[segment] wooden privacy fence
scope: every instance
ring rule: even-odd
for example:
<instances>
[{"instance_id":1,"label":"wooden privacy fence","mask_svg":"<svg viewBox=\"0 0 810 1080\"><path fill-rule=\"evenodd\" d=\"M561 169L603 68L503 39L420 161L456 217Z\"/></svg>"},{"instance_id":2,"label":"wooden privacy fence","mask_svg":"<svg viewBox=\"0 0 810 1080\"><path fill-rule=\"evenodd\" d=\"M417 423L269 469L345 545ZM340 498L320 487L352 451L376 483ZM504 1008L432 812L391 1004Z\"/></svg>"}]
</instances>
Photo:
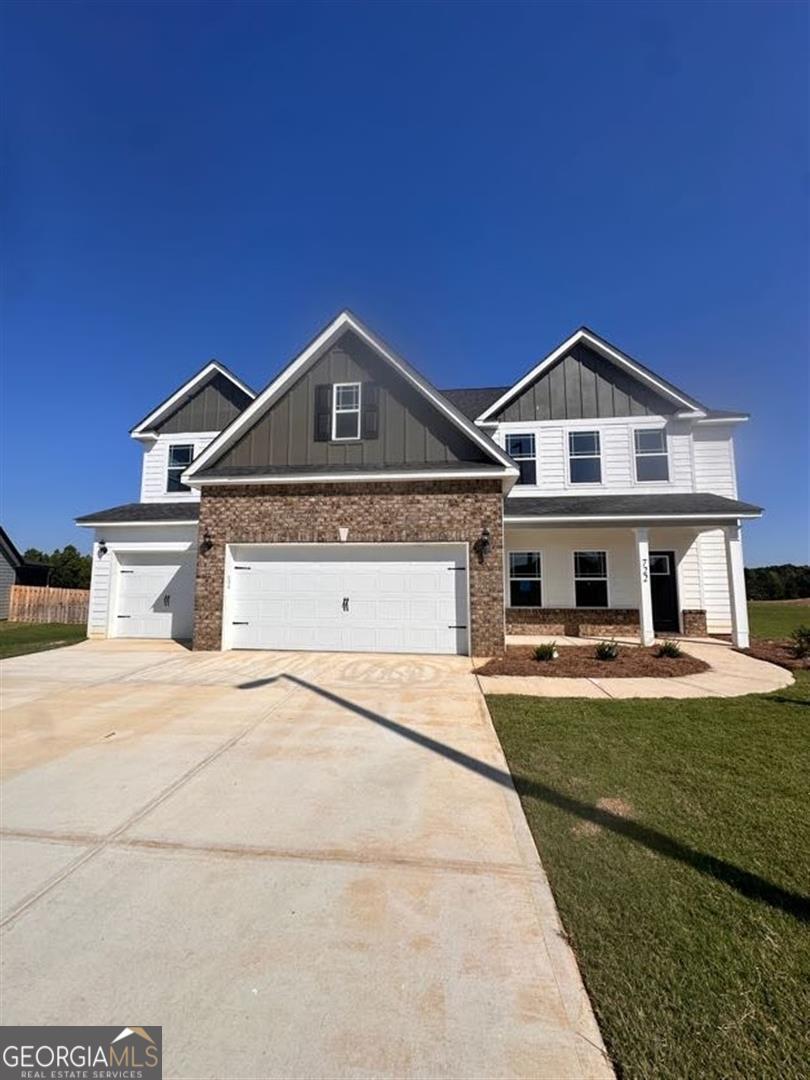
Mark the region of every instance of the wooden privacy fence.
<instances>
[{"instance_id":1,"label":"wooden privacy fence","mask_svg":"<svg viewBox=\"0 0 810 1080\"><path fill-rule=\"evenodd\" d=\"M70 623L81 624L87 621L90 590L31 586L12 585L8 620L31 623Z\"/></svg>"}]
</instances>

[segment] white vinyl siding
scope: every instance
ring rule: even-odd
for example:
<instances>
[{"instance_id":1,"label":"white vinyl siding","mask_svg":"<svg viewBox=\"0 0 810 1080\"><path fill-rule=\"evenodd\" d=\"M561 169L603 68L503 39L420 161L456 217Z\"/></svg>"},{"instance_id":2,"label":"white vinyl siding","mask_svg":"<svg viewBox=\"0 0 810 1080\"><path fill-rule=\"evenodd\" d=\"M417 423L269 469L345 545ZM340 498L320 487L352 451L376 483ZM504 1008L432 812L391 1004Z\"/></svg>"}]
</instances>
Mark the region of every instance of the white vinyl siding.
<instances>
[{"instance_id":1,"label":"white vinyl siding","mask_svg":"<svg viewBox=\"0 0 810 1080\"><path fill-rule=\"evenodd\" d=\"M496 441L505 447L508 434L534 434L537 453L537 485L518 484L512 490L511 495L632 494L647 493L651 490L683 493L695 491L712 491L717 489L695 483L693 472L692 429L690 422L658 417L634 417L565 422L553 421L502 424L495 432ZM667 481L639 482L636 475L635 456L635 431L663 428L666 435L668 454L669 477ZM598 431L600 437L601 483L574 483L570 481L569 436L572 431Z\"/></svg>"},{"instance_id":2,"label":"white vinyl siding","mask_svg":"<svg viewBox=\"0 0 810 1080\"><path fill-rule=\"evenodd\" d=\"M195 433L162 435L152 442L145 444L142 468L141 502L170 502L199 501L200 491L193 489L187 491L167 492L167 483L169 463L169 450L170 446L192 445L195 459L219 433L209 433Z\"/></svg>"},{"instance_id":3,"label":"white vinyl siding","mask_svg":"<svg viewBox=\"0 0 810 1080\"><path fill-rule=\"evenodd\" d=\"M4 552L0 549L0 620L4 620L8 618L10 599L10 590L16 579L16 571L6 558Z\"/></svg>"},{"instance_id":4,"label":"white vinyl siding","mask_svg":"<svg viewBox=\"0 0 810 1080\"><path fill-rule=\"evenodd\" d=\"M737 488L732 435L730 426L722 426L695 427L693 442L695 490L733 498L737 498Z\"/></svg>"},{"instance_id":5,"label":"white vinyl siding","mask_svg":"<svg viewBox=\"0 0 810 1080\"><path fill-rule=\"evenodd\" d=\"M110 610L111 588L114 578L116 551L123 550L133 552L183 548L193 555L196 551L197 525L193 523L186 526L109 526L96 528L92 552L92 568L87 629L89 638L104 638L110 635L111 614ZM109 551L102 557L98 556L99 542L103 538Z\"/></svg>"},{"instance_id":6,"label":"white vinyl siding","mask_svg":"<svg viewBox=\"0 0 810 1080\"><path fill-rule=\"evenodd\" d=\"M638 608L638 590L634 534L631 528L555 529L539 529L507 526L505 530L505 596L509 596L508 553L533 550L543 552L543 606L550 608L575 608L575 594L573 560L575 551L599 550L607 553L609 604L615 608ZM723 531L719 529L704 531L696 537L692 529L674 528L650 528L649 545L651 551L675 551L680 610L706 610L709 633L728 633L730 629L730 607Z\"/></svg>"}]
</instances>

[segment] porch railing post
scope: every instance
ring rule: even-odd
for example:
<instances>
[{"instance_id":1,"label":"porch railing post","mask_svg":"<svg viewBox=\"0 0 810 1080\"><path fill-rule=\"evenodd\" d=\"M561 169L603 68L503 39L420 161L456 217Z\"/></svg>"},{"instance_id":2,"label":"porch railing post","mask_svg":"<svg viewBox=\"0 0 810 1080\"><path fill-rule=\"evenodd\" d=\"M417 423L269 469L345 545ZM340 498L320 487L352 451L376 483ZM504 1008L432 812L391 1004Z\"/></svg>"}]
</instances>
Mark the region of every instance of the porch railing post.
<instances>
[{"instance_id":1,"label":"porch railing post","mask_svg":"<svg viewBox=\"0 0 810 1080\"><path fill-rule=\"evenodd\" d=\"M732 641L736 648L747 648L749 644L749 630L741 532L740 528L738 524L724 527L726 557L732 628Z\"/></svg>"},{"instance_id":2,"label":"porch railing post","mask_svg":"<svg viewBox=\"0 0 810 1080\"><path fill-rule=\"evenodd\" d=\"M636 547L636 553L639 588L639 605L640 633L642 645L649 646L654 642L655 634L653 620L652 598L650 574L649 541L649 530L645 528L634 528Z\"/></svg>"}]
</instances>

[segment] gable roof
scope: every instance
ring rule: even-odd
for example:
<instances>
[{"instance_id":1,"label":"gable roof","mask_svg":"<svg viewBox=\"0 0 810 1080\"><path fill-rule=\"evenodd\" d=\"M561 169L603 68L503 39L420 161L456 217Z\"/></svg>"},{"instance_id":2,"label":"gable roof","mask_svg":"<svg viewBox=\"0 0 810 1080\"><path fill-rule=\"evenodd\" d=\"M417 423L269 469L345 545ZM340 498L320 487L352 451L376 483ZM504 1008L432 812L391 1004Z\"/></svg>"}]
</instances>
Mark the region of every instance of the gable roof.
<instances>
[{"instance_id":1,"label":"gable roof","mask_svg":"<svg viewBox=\"0 0 810 1080\"><path fill-rule=\"evenodd\" d=\"M566 355L575 345L582 342L598 354L631 374L661 395L675 402L681 410L704 416L708 411L704 405L608 342L586 326L582 326L555 348L524 376L483 409L476 418L479 423L490 421L508 404L547 370Z\"/></svg>"},{"instance_id":2,"label":"gable roof","mask_svg":"<svg viewBox=\"0 0 810 1080\"><path fill-rule=\"evenodd\" d=\"M256 398L256 392L241 380L222 363L212 359L132 428L129 434L135 438L148 438L153 428L157 424L182 402L184 398L191 394L207 380L218 373L227 379L252 400Z\"/></svg>"},{"instance_id":3,"label":"gable roof","mask_svg":"<svg viewBox=\"0 0 810 1080\"><path fill-rule=\"evenodd\" d=\"M24 563L24 559L4 529L0 526L0 548L5 556L10 565L16 568L20 566Z\"/></svg>"},{"instance_id":4,"label":"gable roof","mask_svg":"<svg viewBox=\"0 0 810 1080\"><path fill-rule=\"evenodd\" d=\"M220 433L196 459L182 477L184 483L214 482L214 477L208 478L207 470L211 470L218 458L277 401L290 385L316 362L348 329L359 337L474 443L498 466L495 475L516 478L518 471L512 459L454 405L425 379L406 361L386 344L355 315L347 310L343 310L317 334L303 350L287 365L234 421ZM268 473L267 479L276 479Z\"/></svg>"}]
</instances>

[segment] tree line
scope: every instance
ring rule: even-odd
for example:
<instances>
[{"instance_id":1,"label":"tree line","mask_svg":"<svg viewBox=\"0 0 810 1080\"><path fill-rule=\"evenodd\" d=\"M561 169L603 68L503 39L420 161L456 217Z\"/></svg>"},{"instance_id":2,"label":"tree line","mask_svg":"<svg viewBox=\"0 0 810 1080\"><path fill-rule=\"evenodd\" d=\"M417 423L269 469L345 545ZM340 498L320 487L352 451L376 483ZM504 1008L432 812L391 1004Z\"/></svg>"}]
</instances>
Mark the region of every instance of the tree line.
<instances>
[{"instance_id":1,"label":"tree line","mask_svg":"<svg viewBox=\"0 0 810 1080\"><path fill-rule=\"evenodd\" d=\"M91 579L92 557L88 555L82 555L75 546L70 544L61 549L57 549L49 554L33 548L26 549L23 556L26 562L44 563L51 567L49 582L51 587L78 589L89 589Z\"/></svg>"},{"instance_id":2,"label":"tree line","mask_svg":"<svg viewBox=\"0 0 810 1080\"><path fill-rule=\"evenodd\" d=\"M810 565L783 564L754 568L745 568L745 574L748 600L786 600L810 597Z\"/></svg>"}]
</instances>

